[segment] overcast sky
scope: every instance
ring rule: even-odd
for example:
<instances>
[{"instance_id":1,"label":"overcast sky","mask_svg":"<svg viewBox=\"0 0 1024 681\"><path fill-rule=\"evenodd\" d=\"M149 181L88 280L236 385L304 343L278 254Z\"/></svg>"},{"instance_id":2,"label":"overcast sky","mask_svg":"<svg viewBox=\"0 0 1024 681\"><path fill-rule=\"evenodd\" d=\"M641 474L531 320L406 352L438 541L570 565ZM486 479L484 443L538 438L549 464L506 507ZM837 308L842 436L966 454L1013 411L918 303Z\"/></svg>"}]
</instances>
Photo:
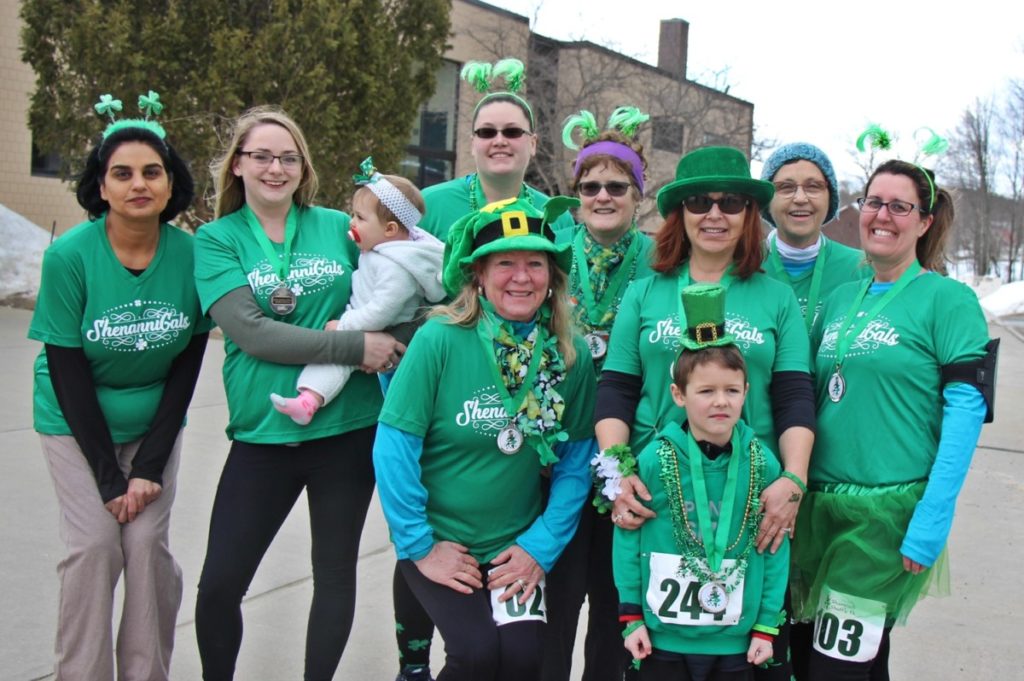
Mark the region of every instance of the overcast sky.
<instances>
[{"instance_id":1,"label":"overcast sky","mask_svg":"<svg viewBox=\"0 0 1024 681\"><path fill-rule=\"evenodd\" d=\"M859 172L851 157L855 139L868 123L878 122L902 139L901 156L914 156L913 134L919 127L928 126L943 134L952 129L976 98L999 97L1009 78L1024 78L1024 9L1013 0L970 0L962 3L895 0L864 0L850 3L798 0L702 0L617 0L490 0L494 4L531 18L533 31L562 40L586 39L655 65L660 19L681 18L689 22L688 78L700 80L702 75L727 68L731 94L754 103L757 135L783 142L803 140L817 144L830 155L841 177L855 177Z\"/></svg>"}]
</instances>

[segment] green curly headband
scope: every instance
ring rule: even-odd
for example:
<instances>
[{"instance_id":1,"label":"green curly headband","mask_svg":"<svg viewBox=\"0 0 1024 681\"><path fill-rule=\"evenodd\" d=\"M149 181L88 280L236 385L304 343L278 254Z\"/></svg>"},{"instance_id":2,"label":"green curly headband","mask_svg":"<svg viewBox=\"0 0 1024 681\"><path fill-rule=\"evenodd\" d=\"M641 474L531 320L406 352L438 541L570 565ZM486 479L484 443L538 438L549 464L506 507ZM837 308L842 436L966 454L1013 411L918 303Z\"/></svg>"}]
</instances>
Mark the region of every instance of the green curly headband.
<instances>
[{"instance_id":1,"label":"green curly headband","mask_svg":"<svg viewBox=\"0 0 1024 681\"><path fill-rule=\"evenodd\" d=\"M160 95L156 92L149 89L148 94L140 95L138 99L138 108L146 117L141 119L125 119L117 120L115 114L123 111L123 104L121 100L113 98L112 94L102 94L100 99L93 107L97 114L109 116L111 122L102 133L102 139L106 140L110 135L120 130L132 127L137 127L145 129L154 134L161 140L165 140L167 131L154 119L163 111L164 105L160 100Z\"/></svg>"},{"instance_id":2,"label":"green curly headband","mask_svg":"<svg viewBox=\"0 0 1024 681\"><path fill-rule=\"evenodd\" d=\"M919 149L914 161L909 162L919 169L925 177L930 189L929 214L935 206L936 188L931 175L925 168L918 163L918 159L923 156L937 156L947 152L949 145L949 141L940 136L931 127L921 127L916 130L913 136L918 143ZM856 146L859 151L866 152L868 147L885 151L891 150L894 140L894 136L877 124L871 124L860 135L856 141ZM928 135L923 142L918 139L922 131Z\"/></svg>"},{"instance_id":3,"label":"green curly headband","mask_svg":"<svg viewBox=\"0 0 1024 681\"><path fill-rule=\"evenodd\" d=\"M579 150L581 145L577 144L573 139L573 133L580 128L584 142L596 139L601 133L593 113L582 109L578 114L570 115L566 120L563 126L562 140L565 146L573 150ZM642 112L639 108L631 106L620 106L613 111L608 120L606 128L610 130L617 130L627 137L632 139L640 125L651 119L649 115Z\"/></svg>"},{"instance_id":4,"label":"green curly headband","mask_svg":"<svg viewBox=\"0 0 1024 681\"><path fill-rule=\"evenodd\" d=\"M488 93L477 103L473 113L474 120L482 106L496 99L511 99L522 107L527 114L531 129L535 127L535 120L532 108L528 102L518 94L525 86L525 67L520 60L513 58L505 58L494 64L472 61L465 64L460 73L460 77L469 83L480 93ZM505 80L505 90L491 91L495 83L500 77Z\"/></svg>"}]
</instances>

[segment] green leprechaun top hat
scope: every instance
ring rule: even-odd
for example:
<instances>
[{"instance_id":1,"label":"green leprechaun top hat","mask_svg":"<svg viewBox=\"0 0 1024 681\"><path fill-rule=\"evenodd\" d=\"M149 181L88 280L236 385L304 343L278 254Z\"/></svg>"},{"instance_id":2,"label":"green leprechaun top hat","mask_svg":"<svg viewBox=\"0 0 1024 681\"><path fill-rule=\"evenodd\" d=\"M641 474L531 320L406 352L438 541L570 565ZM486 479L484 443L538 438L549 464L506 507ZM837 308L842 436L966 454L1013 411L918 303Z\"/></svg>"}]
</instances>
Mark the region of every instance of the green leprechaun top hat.
<instances>
[{"instance_id":1,"label":"green leprechaun top hat","mask_svg":"<svg viewBox=\"0 0 1024 681\"><path fill-rule=\"evenodd\" d=\"M726 289L719 284L696 283L688 286L682 290L682 304L687 326L679 341L685 350L697 351L710 347L718 347L735 344L735 337L725 331L725 299Z\"/></svg>"},{"instance_id":2,"label":"green leprechaun top hat","mask_svg":"<svg viewBox=\"0 0 1024 681\"><path fill-rule=\"evenodd\" d=\"M539 251L551 253L557 266L568 274L571 267L571 252L569 244L557 245L550 223L567 210L580 204L579 200L571 197L558 196L550 198L541 211L526 199L516 198L494 202L462 217L450 228L446 242L443 265L443 283L449 295L455 298L466 282L471 281L470 267L475 261L492 253L511 251Z\"/></svg>"},{"instance_id":3,"label":"green leprechaun top hat","mask_svg":"<svg viewBox=\"0 0 1024 681\"><path fill-rule=\"evenodd\" d=\"M703 147L682 157L677 165L676 180L664 186L657 194L657 204L660 215L666 217L689 197L713 192L734 193L750 197L757 202L759 209L770 202L774 193L774 184L752 178L748 161L740 150L730 147Z\"/></svg>"}]
</instances>

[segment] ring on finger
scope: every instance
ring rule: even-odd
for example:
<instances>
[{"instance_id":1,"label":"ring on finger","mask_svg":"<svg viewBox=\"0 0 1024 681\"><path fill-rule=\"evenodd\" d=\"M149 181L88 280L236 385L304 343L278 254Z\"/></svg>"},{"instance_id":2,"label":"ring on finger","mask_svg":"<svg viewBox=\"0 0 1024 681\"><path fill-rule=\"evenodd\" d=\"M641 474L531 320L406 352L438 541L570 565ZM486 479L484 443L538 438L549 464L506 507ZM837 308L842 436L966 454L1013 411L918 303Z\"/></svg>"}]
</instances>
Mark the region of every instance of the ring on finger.
<instances>
[{"instance_id":1,"label":"ring on finger","mask_svg":"<svg viewBox=\"0 0 1024 681\"><path fill-rule=\"evenodd\" d=\"M520 587L523 592L527 589L527 583L523 578L522 580L521 578L516 580Z\"/></svg>"},{"instance_id":2,"label":"ring on finger","mask_svg":"<svg viewBox=\"0 0 1024 681\"><path fill-rule=\"evenodd\" d=\"M614 514L611 518L613 524L617 524L620 520L621 521L624 516L623 514Z\"/></svg>"}]
</instances>

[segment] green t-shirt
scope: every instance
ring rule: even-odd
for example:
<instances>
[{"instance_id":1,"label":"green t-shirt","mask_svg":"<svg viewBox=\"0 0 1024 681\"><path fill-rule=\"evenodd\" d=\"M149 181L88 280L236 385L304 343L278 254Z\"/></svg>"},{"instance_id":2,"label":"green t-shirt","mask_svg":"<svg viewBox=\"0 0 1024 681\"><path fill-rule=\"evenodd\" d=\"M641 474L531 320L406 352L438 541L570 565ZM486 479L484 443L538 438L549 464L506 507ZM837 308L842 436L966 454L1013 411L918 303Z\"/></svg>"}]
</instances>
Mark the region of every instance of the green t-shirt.
<instances>
[{"instance_id":1,"label":"green t-shirt","mask_svg":"<svg viewBox=\"0 0 1024 681\"><path fill-rule=\"evenodd\" d=\"M882 310L852 342L841 367L847 390L838 404L831 401L826 387L834 370L839 329L862 284L857 281L840 287L827 299L813 331L812 344L818 350L815 362L818 426L808 476L815 483L848 482L871 486L926 480L936 455L941 428L943 404L939 369L944 365L982 358L989 331L976 296L967 286L932 272L919 275ZM867 295L859 308L862 313L871 309L881 295Z\"/></svg>"},{"instance_id":2,"label":"green t-shirt","mask_svg":"<svg viewBox=\"0 0 1024 681\"><path fill-rule=\"evenodd\" d=\"M56 240L44 254L40 289L28 337L59 347L82 348L90 365L100 405L115 444L129 442L144 436L155 414L173 361L185 349L193 335L209 332L211 324L201 311L192 275L193 236L167 224L161 224L159 243L151 263L139 277L132 274L119 262L106 236L104 215L96 220L80 224ZM34 406L34 429L45 435L72 435L54 394L44 350L35 361Z\"/></svg>"},{"instance_id":3,"label":"green t-shirt","mask_svg":"<svg viewBox=\"0 0 1024 681\"><path fill-rule=\"evenodd\" d=\"M475 174L471 174L425 188L422 193L426 206L426 211L418 226L445 242L449 228L459 219L473 210L474 202L477 210L488 204L480 186L476 187L475 203L471 194L471 187ZM549 197L529 185L524 184L521 194L538 209L543 208ZM554 221L551 226L557 238L563 230L573 231L574 224L571 214L566 212Z\"/></svg>"},{"instance_id":4,"label":"green t-shirt","mask_svg":"<svg viewBox=\"0 0 1024 681\"><path fill-rule=\"evenodd\" d=\"M671 274L658 274L633 283L625 295L613 328L605 369L642 377L641 395L631 427L630 446L638 452L649 443L655 432L669 423L685 421L685 411L672 401L669 387L671 367L678 353L680 332L677 276L674 270ZM759 272L744 280L735 279L728 288L726 296L726 329L734 335L747 363L750 388L741 417L769 449L778 452L769 391L773 372L792 371L809 372L809 346L806 328L792 290Z\"/></svg>"},{"instance_id":5,"label":"green t-shirt","mask_svg":"<svg viewBox=\"0 0 1024 681\"><path fill-rule=\"evenodd\" d=\"M641 606L654 648L673 652L719 655L741 653L747 650L753 625L776 628L788 580L789 546L786 540L777 553L750 551L743 580L742 615L734 625L685 625L663 622L647 600L651 577L650 560L652 553L679 555L681 550L675 538L673 516L658 454L661 440L654 440L638 455L638 474L647 484L653 500L643 503L658 514L637 530L614 529L613 562L615 583L622 603ZM710 460L702 456L708 503L708 518L716 531L722 506L730 459L739 456L733 509L728 540L733 548L724 554L726 559L736 559L743 553L747 543L754 540L744 528L744 516L751 484L751 462L750 445L754 434L741 420L736 426L739 436L739 451ZM678 423L670 423L661 434L673 444L678 462L679 484L686 505L691 530L699 537L701 533L695 510L693 484L686 444L687 436ZM693 595L681 593L678 580L653 588L661 603L658 611L671 619L689 612L693 621L700 608ZM780 474L780 463L764 447L763 485L771 484ZM754 496L749 511L756 512L758 500Z\"/></svg>"},{"instance_id":6,"label":"green t-shirt","mask_svg":"<svg viewBox=\"0 0 1024 681\"><path fill-rule=\"evenodd\" d=\"M824 300L838 287L848 282L861 280L871 274L870 267L866 264L863 252L832 240L822 235L818 258L824 258L820 289L815 314L819 313ZM809 296L813 273L813 267L795 277L791 277L785 270L774 266L769 252L763 266L766 273L772 278L792 287L799 303L802 314L806 317Z\"/></svg>"},{"instance_id":7,"label":"green t-shirt","mask_svg":"<svg viewBox=\"0 0 1024 681\"><path fill-rule=\"evenodd\" d=\"M536 450L527 443L514 455L504 455L497 447L497 436L509 419L492 377L493 355L487 355L475 328L461 327L433 317L417 332L388 390L379 422L423 438L420 479L427 492L427 517L436 541L448 540L464 544L477 559L485 563L514 542L542 512L541 465ZM577 360L556 389L566 404L562 424L570 442L593 437L594 374L585 344L576 337Z\"/></svg>"},{"instance_id":8,"label":"green t-shirt","mask_svg":"<svg viewBox=\"0 0 1024 681\"><path fill-rule=\"evenodd\" d=\"M196 283L204 313L226 293L247 285L267 317L305 328L322 329L327 322L339 318L350 297L352 275L358 260L358 249L348 236L349 216L341 212L320 207L292 208L300 212L287 282L297 296L297 308L287 316L274 315L267 303L270 294L280 283L240 210L202 227L196 234ZM356 371L337 399L324 406L310 425L300 426L271 407L269 393L292 394L302 366L271 363L243 352L230 338L225 338L224 381L229 410L228 438L259 444L278 444L324 438L375 424L382 398L376 377ZM277 253L283 253L283 244L274 244Z\"/></svg>"}]
</instances>

